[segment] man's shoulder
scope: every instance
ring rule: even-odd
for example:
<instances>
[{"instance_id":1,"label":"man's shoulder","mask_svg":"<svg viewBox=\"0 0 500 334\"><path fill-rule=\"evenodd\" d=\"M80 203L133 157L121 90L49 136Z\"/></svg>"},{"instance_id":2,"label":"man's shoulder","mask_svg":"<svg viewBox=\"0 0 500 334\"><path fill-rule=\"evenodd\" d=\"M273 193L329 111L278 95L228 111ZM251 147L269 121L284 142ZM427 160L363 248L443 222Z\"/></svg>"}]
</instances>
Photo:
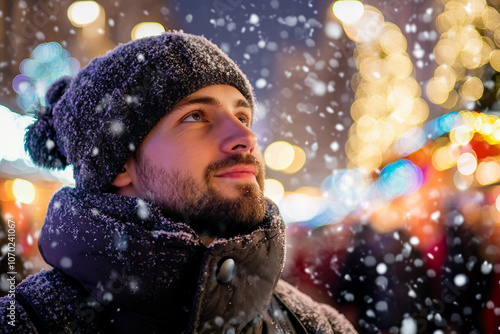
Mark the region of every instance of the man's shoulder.
<instances>
[{"instance_id":1,"label":"man's shoulder","mask_svg":"<svg viewBox=\"0 0 500 334\"><path fill-rule=\"evenodd\" d=\"M0 316L5 319L11 319L15 321L10 323L0 320L0 328L7 333L21 333L20 328L30 328L26 333L37 332L34 328L42 328L49 332L63 332L64 328L79 327L83 325L93 327L92 323L88 322L88 315L85 311L89 308L86 291L79 283L59 270L55 269L48 271L42 271L25 279L7 296L0 298Z\"/></svg>"},{"instance_id":2,"label":"man's shoulder","mask_svg":"<svg viewBox=\"0 0 500 334\"><path fill-rule=\"evenodd\" d=\"M344 316L331 306L314 301L313 299L299 290L295 287L283 280L279 280L274 292L275 296L294 314L307 329L310 333L357 333L353 326Z\"/></svg>"}]
</instances>

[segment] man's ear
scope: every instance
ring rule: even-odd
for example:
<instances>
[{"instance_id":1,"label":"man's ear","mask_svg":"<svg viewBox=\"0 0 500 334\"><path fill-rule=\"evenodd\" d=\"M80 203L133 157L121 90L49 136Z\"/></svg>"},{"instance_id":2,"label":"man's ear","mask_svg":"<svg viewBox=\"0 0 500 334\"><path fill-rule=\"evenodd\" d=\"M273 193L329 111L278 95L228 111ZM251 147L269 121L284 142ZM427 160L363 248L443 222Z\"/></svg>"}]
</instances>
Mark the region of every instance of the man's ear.
<instances>
[{"instance_id":1,"label":"man's ear","mask_svg":"<svg viewBox=\"0 0 500 334\"><path fill-rule=\"evenodd\" d=\"M120 188L126 187L132 183L131 171L132 163L131 159L134 159L131 157L124 166L123 166L121 171L116 177L112 184L114 186Z\"/></svg>"}]
</instances>

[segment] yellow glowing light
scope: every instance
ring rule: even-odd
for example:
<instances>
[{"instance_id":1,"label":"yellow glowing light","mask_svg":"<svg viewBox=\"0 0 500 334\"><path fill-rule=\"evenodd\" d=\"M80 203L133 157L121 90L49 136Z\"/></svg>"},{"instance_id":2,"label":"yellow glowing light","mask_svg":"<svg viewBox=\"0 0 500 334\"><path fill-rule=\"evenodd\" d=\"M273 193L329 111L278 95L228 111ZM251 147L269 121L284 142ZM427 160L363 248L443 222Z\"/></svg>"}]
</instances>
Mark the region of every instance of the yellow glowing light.
<instances>
[{"instance_id":1,"label":"yellow glowing light","mask_svg":"<svg viewBox=\"0 0 500 334\"><path fill-rule=\"evenodd\" d=\"M10 200L14 200L16 199L12 191L12 188L13 180L6 180L4 184L4 190L5 198L3 198L1 199L7 201Z\"/></svg>"},{"instance_id":2,"label":"yellow glowing light","mask_svg":"<svg viewBox=\"0 0 500 334\"><path fill-rule=\"evenodd\" d=\"M500 180L500 164L495 159L491 161L484 161L479 164L475 176L479 184L483 185L487 185L492 184Z\"/></svg>"},{"instance_id":3,"label":"yellow glowing light","mask_svg":"<svg viewBox=\"0 0 500 334\"><path fill-rule=\"evenodd\" d=\"M366 108L368 99L364 97L361 97L356 100L355 100L351 106L350 112L352 117L354 121L356 121L361 117L367 113L369 109Z\"/></svg>"},{"instance_id":4,"label":"yellow glowing light","mask_svg":"<svg viewBox=\"0 0 500 334\"><path fill-rule=\"evenodd\" d=\"M437 29L441 34L448 30L450 27L451 26L450 21L450 16L449 12L445 12L447 11L444 12L437 16L435 24L436 24Z\"/></svg>"},{"instance_id":5,"label":"yellow glowing light","mask_svg":"<svg viewBox=\"0 0 500 334\"><path fill-rule=\"evenodd\" d=\"M500 29L496 29L494 35L494 41L497 47L500 47Z\"/></svg>"},{"instance_id":6,"label":"yellow glowing light","mask_svg":"<svg viewBox=\"0 0 500 334\"><path fill-rule=\"evenodd\" d=\"M34 185L30 182L26 180L17 178L13 181L12 186L12 191L16 199L23 203L29 204L33 202L35 198L35 189Z\"/></svg>"},{"instance_id":7,"label":"yellow glowing light","mask_svg":"<svg viewBox=\"0 0 500 334\"><path fill-rule=\"evenodd\" d=\"M342 25L348 37L357 43L353 56L358 73L352 76L351 87L355 92L354 101L351 107L351 114L354 124L350 127L345 148L349 167L362 169L368 172L372 172L379 167L392 144L411 128L419 126L429 116L429 108L426 102L421 98L422 88L413 76L413 63L406 52L407 41L398 26L390 22L386 22L381 12L372 6L364 5L364 15L353 25ZM443 101L447 99L449 90L446 86Z\"/></svg>"},{"instance_id":8,"label":"yellow glowing light","mask_svg":"<svg viewBox=\"0 0 500 334\"><path fill-rule=\"evenodd\" d=\"M332 9L335 16L345 24L353 24L357 22L362 16L364 12L364 7L362 2L354 0L339 0L334 3Z\"/></svg>"},{"instance_id":9,"label":"yellow glowing light","mask_svg":"<svg viewBox=\"0 0 500 334\"><path fill-rule=\"evenodd\" d=\"M390 118L379 122L378 127L380 131L380 135L378 139L378 142L380 146L380 149L385 151L385 149L389 147L396 139L402 136L402 134L394 128L394 124L390 121L391 119Z\"/></svg>"},{"instance_id":10,"label":"yellow glowing light","mask_svg":"<svg viewBox=\"0 0 500 334\"><path fill-rule=\"evenodd\" d=\"M460 45L453 40L449 39L441 39L436 45L433 52L435 60L438 64L453 64L455 60L459 55Z\"/></svg>"},{"instance_id":11,"label":"yellow glowing light","mask_svg":"<svg viewBox=\"0 0 500 334\"><path fill-rule=\"evenodd\" d=\"M493 68L495 71L500 72L500 50L496 49L497 50L492 51L490 55L490 64Z\"/></svg>"},{"instance_id":12,"label":"yellow glowing light","mask_svg":"<svg viewBox=\"0 0 500 334\"><path fill-rule=\"evenodd\" d=\"M274 170L283 170L289 167L293 163L295 156L295 151L293 146L287 142L283 141L276 141L278 142L271 143L266 149L264 153L264 158L267 166Z\"/></svg>"},{"instance_id":13,"label":"yellow glowing light","mask_svg":"<svg viewBox=\"0 0 500 334\"><path fill-rule=\"evenodd\" d=\"M366 80L373 81L378 80L385 77L389 74L389 70L386 62L382 59L372 57L368 58L361 62L360 67L360 72Z\"/></svg>"},{"instance_id":14,"label":"yellow glowing light","mask_svg":"<svg viewBox=\"0 0 500 334\"><path fill-rule=\"evenodd\" d=\"M481 127L480 132L481 134L489 136L493 134L493 125L489 119L487 122L483 122L482 126Z\"/></svg>"},{"instance_id":15,"label":"yellow glowing light","mask_svg":"<svg viewBox=\"0 0 500 334\"><path fill-rule=\"evenodd\" d=\"M483 43L480 54L481 60L481 66L482 66L488 62L490 58L490 55L493 49L496 49L496 47L492 41L487 37L482 37Z\"/></svg>"},{"instance_id":16,"label":"yellow glowing light","mask_svg":"<svg viewBox=\"0 0 500 334\"><path fill-rule=\"evenodd\" d=\"M67 14L68 17L73 26L78 27L84 27L89 25L96 21L99 16L101 12L101 7L97 2L93 1L76 1L68 7Z\"/></svg>"},{"instance_id":17,"label":"yellow glowing light","mask_svg":"<svg viewBox=\"0 0 500 334\"><path fill-rule=\"evenodd\" d=\"M366 5L364 8L364 12L361 18L353 24L344 24L343 26L347 36L352 40L356 42L361 43L373 41L377 39L382 31L384 20L382 13L377 9L375 7Z\"/></svg>"},{"instance_id":18,"label":"yellow glowing light","mask_svg":"<svg viewBox=\"0 0 500 334\"><path fill-rule=\"evenodd\" d=\"M495 206L498 211L500 211L500 195L498 196L497 197L495 202Z\"/></svg>"},{"instance_id":19,"label":"yellow glowing light","mask_svg":"<svg viewBox=\"0 0 500 334\"><path fill-rule=\"evenodd\" d=\"M485 26L487 28L493 31L495 31L500 25L500 16L499 12L495 9L491 7L487 6L483 12L482 13L482 19Z\"/></svg>"},{"instance_id":20,"label":"yellow glowing light","mask_svg":"<svg viewBox=\"0 0 500 334\"><path fill-rule=\"evenodd\" d=\"M388 54L396 54L405 52L407 47L407 43L406 39L397 26L392 24L386 23L384 25L384 30L381 35L380 41L380 45L384 51Z\"/></svg>"},{"instance_id":21,"label":"yellow glowing light","mask_svg":"<svg viewBox=\"0 0 500 334\"><path fill-rule=\"evenodd\" d=\"M401 54L395 53L397 54L392 54L387 57L386 60L392 75L398 78L402 78L407 77L412 73L413 67L411 60L407 55Z\"/></svg>"},{"instance_id":22,"label":"yellow glowing light","mask_svg":"<svg viewBox=\"0 0 500 334\"><path fill-rule=\"evenodd\" d=\"M473 126L474 128L477 132L489 134L493 132L493 128L491 125L491 119L486 115L482 113L477 113L474 115L474 119Z\"/></svg>"},{"instance_id":23,"label":"yellow glowing light","mask_svg":"<svg viewBox=\"0 0 500 334\"><path fill-rule=\"evenodd\" d=\"M465 2L465 6L463 7L467 15L472 18L479 17L481 17L482 12L484 9L486 5L486 1L484 0L467 0L469 1Z\"/></svg>"},{"instance_id":24,"label":"yellow glowing light","mask_svg":"<svg viewBox=\"0 0 500 334\"><path fill-rule=\"evenodd\" d=\"M464 67L468 68L469 69L473 69L477 68L481 66L483 60L480 53L481 49L477 50L475 45L474 45L477 40L482 46L482 41L478 40L480 39L476 39L467 43L467 44L470 44L463 47L466 48L470 48L460 53L460 60Z\"/></svg>"},{"instance_id":25,"label":"yellow glowing light","mask_svg":"<svg viewBox=\"0 0 500 334\"><path fill-rule=\"evenodd\" d=\"M413 123L411 124L422 123L428 118L429 114L429 107L425 101L421 98L414 99L413 115L415 118Z\"/></svg>"},{"instance_id":26,"label":"yellow glowing light","mask_svg":"<svg viewBox=\"0 0 500 334\"><path fill-rule=\"evenodd\" d=\"M441 80L445 83L448 89L447 95L440 90L435 91L431 90L440 84L433 83L427 87L428 98L432 102L440 105L445 109L451 110L462 107L470 102L479 100L485 91L481 80L486 70L482 67L489 62L497 72L500 68L500 52L496 52L495 44L500 46L500 15L496 9L487 5L486 0L443 0L445 10L436 18L436 26L441 35L433 53L435 61L439 65L434 74L434 79Z\"/></svg>"},{"instance_id":27,"label":"yellow glowing light","mask_svg":"<svg viewBox=\"0 0 500 334\"><path fill-rule=\"evenodd\" d=\"M437 104L441 104L447 101L449 95L449 91L447 81L439 77L430 78L426 87L426 92L427 96L432 103Z\"/></svg>"},{"instance_id":28,"label":"yellow glowing light","mask_svg":"<svg viewBox=\"0 0 500 334\"><path fill-rule=\"evenodd\" d=\"M471 77L464 82L460 90L460 95L461 95L463 99L470 101L475 101L479 99L480 99L483 94L484 90L484 87L482 81L477 77Z\"/></svg>"},{"instance_id":29,"label":"yellow glowing light","mask_svg":"<svg viewBox=\"0 0 500 334\"><path fill-rule=\"evenodd\" d=\"M154 22L143 22L134 26L132 30L131 35L132 40L134 40L146 37L152 36L159 35L165 32L165 28L160 23Z\"/></svg>"},{"instance_id":30,"label":"yellow glowing light","mask_svg":"<svg viewBox=\"0 0 500 334\"><path fill-rule=\"evenodd\" d=\"M475 156L471 153L468 152L461 154L457 162L457 168L460 173L464 175L470 175L474 173L477 167L477 160Z\"/></svg>"},{"instance_id":31,"label":"yellow glowing light","mask_svg":"<svg viewBox=\"0 0 500 334\"><path fill-rule=\"evenodd\" d=\"M357 121L356 131L360 139L365 142L372 142L378 139L381 134L380 131L377 120L372 117L368 115L364 115Z\"/></svg>"},{"instance_id":32,"label":"yellow glowing light","mask_svg":"<svg viewBox=\"0 0 500 334\"><path fill-rule=\"evenodd\" d=\"M492 134L494 138L494 140L499 141L500 141L500 119L497 119L493 124L493 132Z\"/></svg>"},{"instance_id":33,"label":"yellow glowing light","mask_svg":"<svg viewBox=\"0 0 500 334\"><path fill-rule=\"evenodd\" d=\"M448 98L444 103L440 103L443 108L450 109L454 109L458 101L459 97L458 92L457 94L456 90L451 90L449 93Z\"/></svg>"},{"instance_id":34,"label":"yellow glowing light","mask_svg":"<svg viewBox=\"0 0 500 334\"><path fill-rule=\"evenodd\" d=\"M306 154L304 150L300 147L299 146L293 145L294 153L294 159L290 165L282 171L285 173L290 174L292 174L298 172L304 165L306 161Z\"/></svg>"},{"instance_id":35,"label":"yellow glowing light","mask_svg":"<svg viewBox=\"0 0 500 334\"><path fill-rule=\"evenodd\" d=\"M432 165L436 170L441 171L451 168L456 165L459 158L459 152L458 148L453 145L449 145L438 148L433 154L432 157Z\"/></svg>"},{"instance_id":36,"label":"yellow glowing light","mask_svg":"<svg viewBox=\"0 0 500 334\"><path fill-rule=\"evenodd\" d=\"M473 133L469 127L464 125L460 125L450 131L450 140L455 144L460 146L467 145L473 137Z\"/></svg>"},{"instance_id":37,"label":"yellow glowing light","mask_svg":"<svg viewBox=\"0 0 500 334\"><path fill-rule=\"evenodd\" d=\"M264 195L272 200L273 202L278 203L280 202L284 195L285 191L283 186L282 183L277 180L273 179L265 179Z\"/></svg>"},{"instance_id":38,"label":"yellow glowing light","mask_svg":"<svg viewBox=\"0 0 500 334\"><path fill-rule=\"evenodd\" d=\"M437 67L434 73L434 76L445 82L448 89L448 90L452 90L454 88L456 80L457 80L457 76L453 68L445 64L446 65L441 65Z\"/></svg>"},{"instance_id":39,"label":"yellow glowing light","mask_svg":"<svg viewBox=\"0 0 500 334\"><path fill-rule=\"evenodd\" d=\"M360 167L366 171L371 171L379 167L382 162L382 154L379 147L371 144L367 144L360 150L357 156L357 160Z\"/></svg>"}]
</instances>

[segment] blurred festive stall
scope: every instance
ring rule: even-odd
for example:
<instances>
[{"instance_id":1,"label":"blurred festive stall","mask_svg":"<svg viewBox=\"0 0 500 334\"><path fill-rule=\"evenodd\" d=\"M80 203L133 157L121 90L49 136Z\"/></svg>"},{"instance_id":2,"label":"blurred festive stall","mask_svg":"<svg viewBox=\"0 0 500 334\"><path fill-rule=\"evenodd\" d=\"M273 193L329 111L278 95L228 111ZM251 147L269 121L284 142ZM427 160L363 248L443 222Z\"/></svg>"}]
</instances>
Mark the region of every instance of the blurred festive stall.
<instances>
[{"instance_id":1,"label":"blurred festive stall","mask_svg":"<svg viewBox=\"0 0 500 334\"><path fill-rule=\"evenodd\" d=\"M64 184L72 185L72 173L70 169L60 172L44 170L34 166L24 151L24 135L26 126L33 122L33 118L29 116L23 116L13 112L6 107L0 105L0 154L0 244L2 244L0 262L0 275L4 276L8 272L16 272L19 280L27 275L49 267L41 260L38 250L37 242L39 232L44 220L48 202L53 193ZM9 242L14 243L17 257L14 265L16 270L9 270ZM0 280L0 294L8 292L8 281L3 276ZM9 232L8 225L14 224L15 228Z\"/></svg>"},{"instance_id":2,"label":"blurred festive stall","mask_svg":"<svg viewBox=\"0 0 500 334\"><path fill-rule=\"evenodd\" d=\"M289 226L289 249L285 277L318 299L334 304L349 317L361 333L492 333L498 331L500 310L499 288L500 264L499 252L500 212L500 122L498 118L498 68L500 16L496 1L442 1L444 8L435 19L437 31L426 32L428 37L437 41L431 54L413 47L413 54L418 60L413 63L406 52L408 35L416 28L408 22L404 35L399 27L386 20L381 10L358 1L341 1L334 2L333 9L345 32L355 43L354 58L358 71L350 81L355 94L351 108L352 124L346 145L347 169L335 170L321 185L322 206L315 217ZM430 59L437 63L433 76L425 82L415 80L415 76ZM439 109L443 115L426 120Z\"/></svg>"}]
</instances>

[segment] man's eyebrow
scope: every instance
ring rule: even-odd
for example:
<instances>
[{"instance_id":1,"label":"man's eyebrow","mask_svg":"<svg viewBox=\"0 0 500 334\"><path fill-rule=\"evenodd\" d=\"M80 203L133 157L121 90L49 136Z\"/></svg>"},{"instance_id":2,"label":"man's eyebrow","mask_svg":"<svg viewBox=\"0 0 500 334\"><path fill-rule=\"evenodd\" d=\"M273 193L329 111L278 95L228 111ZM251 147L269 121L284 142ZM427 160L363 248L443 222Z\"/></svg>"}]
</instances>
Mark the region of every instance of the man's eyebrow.
<instances>
[{"instance_id":1,"label":"man's eyebrow","mask_svg":"<svg viewBox=\"0 0 500 334\"><path fill-rule=\"evenodd\" d=\"M179 104L179 107L184 107L195 104L205 104L220 107L221 105L220 101L212 97L208 96L204 97L204 96L200 97L193 98Z\"/></svg>"},{"instance_id":2,"label":"man's eyebrow","mask_svg":"<svg viewBox=\"0 0 500 334\"><path fill-rule=\"evenodd\" d=\"M235 104L235 108L243 107L244 108L252 109L250 105L246 100L242 99L238 99Z\"/></svg>"},{"instance_id":3,"label":"man's eyebrow","mask_svg":"<svg viewBox=\"0 0 500 334\"><path fill-rule=\"evenodd\" d=\"M211 105L216 107L220 107L222 106L221 102L217 99L209 96L201 96L203 97L198 97L191 99L188 100L179 104L179 107L184 107L195 104L204 104ZM237 108L241 107L245 108L252 109L250 105L246 100L242 99L235 100L234 107Z\"/></svg>"}]
</instances>

